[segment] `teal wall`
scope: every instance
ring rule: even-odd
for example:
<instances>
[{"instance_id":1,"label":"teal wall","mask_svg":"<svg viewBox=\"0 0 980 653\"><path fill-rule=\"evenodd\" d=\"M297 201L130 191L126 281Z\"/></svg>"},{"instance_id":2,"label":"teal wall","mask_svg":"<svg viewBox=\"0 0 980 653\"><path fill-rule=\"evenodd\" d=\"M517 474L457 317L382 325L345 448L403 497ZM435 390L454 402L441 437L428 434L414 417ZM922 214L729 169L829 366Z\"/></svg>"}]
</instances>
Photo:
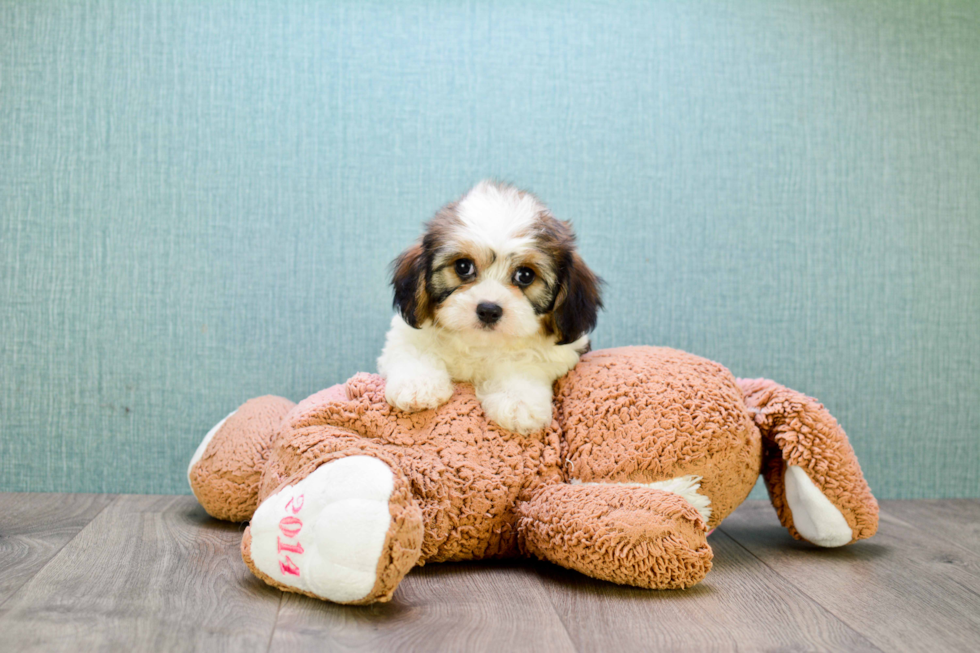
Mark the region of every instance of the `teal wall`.
<instances>
[{"instance_id":1,"label":"teal wall","mask_svg":"<svg viewBox=\"0 0 980 653\"><path fill-rule=\"evenodd\" d=\"M42 2L0 2L0 490L183 493L185 465L205 430L245 399L270 392L298 399L361 370L373 370L390 314L385 266L436 209L483 176L495 175L531 188L578 228L585 257L608 282L605 311L594 339L599 347L643 342L678 347L722 361L740 376L768 376L824 400L852 438L872 487L880 497L980 497L980 4L935 2L550 2L335 4L206 1Z\"/></svg>"}]
</instances>

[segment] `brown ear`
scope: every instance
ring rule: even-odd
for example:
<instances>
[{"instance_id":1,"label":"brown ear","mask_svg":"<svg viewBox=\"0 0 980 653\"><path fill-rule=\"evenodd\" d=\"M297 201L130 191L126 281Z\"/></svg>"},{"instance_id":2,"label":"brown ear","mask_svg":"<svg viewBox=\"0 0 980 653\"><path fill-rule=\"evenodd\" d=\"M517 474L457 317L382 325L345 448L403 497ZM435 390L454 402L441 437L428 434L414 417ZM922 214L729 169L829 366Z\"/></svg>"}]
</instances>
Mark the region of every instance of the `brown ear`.
<instances>
[{"instance_id":1,"label":"brown ear","mask_svg":"<svg viewBox=\"0 0 980 653\"><path fill-rule=\"evenodd\" d=\"M573 251L569 257L561 273L560 287L552 314L555 330L559 339L558 344L569 344L595 329L599 309L602 308L601 289L602 280L591 271L577 253Z\"/></svg>"},{"instance_id":2,"label":"brown ear","mask_svg":"<svg viewBox=\"0 0 980 653\"><path fill-rule=\"evenodd\" d=\"M394 290L393 307L399 311L406 323L415 328L420 328L422 322L429 317L429 307L428 296L425 289L425 279L426 267L424 251L421 243L417 243L407 249L391 263L392 275L391 283Z\"/></svg>"}]
</instances>

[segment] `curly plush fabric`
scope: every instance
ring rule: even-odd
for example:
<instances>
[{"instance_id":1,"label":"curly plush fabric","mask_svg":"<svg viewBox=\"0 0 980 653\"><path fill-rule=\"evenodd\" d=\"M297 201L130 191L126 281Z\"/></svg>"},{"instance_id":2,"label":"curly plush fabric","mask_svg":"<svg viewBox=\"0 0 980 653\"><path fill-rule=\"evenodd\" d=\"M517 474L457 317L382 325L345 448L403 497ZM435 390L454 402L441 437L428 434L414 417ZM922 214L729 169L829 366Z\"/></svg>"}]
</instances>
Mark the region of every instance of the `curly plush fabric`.
<instances>
[{"instance_id":1,"label":"curly plush fabric","mask_svg":"<svg viewBox=\"0 0 980 653\"><path fill-rule=\"evenodd\" d=\"M762 459L761 439L742 398L742 394L730 372L720 364L680 351L666 348L628 347L594 351L584 357L574 371L556 383L558 413L564 437L566 469L570 478L586 482L629 482L650 483L691 475L701 478L700 492L710 499L711 517L708 526L712 529L746 499L758 477Z\"/></svg>"},{"instance_id":2,"label":"curly plush fabric","mask_svg":"<svg viewBox=\"0 0 980 653\"><path fill-rule=\"evenodd\" d=\"M706 541L707 528L697 511L677 494L644 488L624 493L615 485L572 485L560 484L548 487L520 507L521 519L519 526L525 550L532 555L604 580L647 588L682 589L698 583L711 568L712 552Z\"/></svg>"},{"instance_id":3,"label":"curly plush fabric","mask_svg":"<svg viewBox=\"0 0 980 653\"><path fill-rule=\"evenodd\" d=\"M632 347L590 352L555 387L554 418L548 426L527 436L506 431L487 419L471 385L458 384L449 402L435 409L407 415L390 407L384 399L384 379L374 374L360 374L295 404L269 396L248 402L217 429L189 473L193 491L210 514L226 519L248 519L257 508L281 523L278 537L274 520L244 534L241 555L254 574L280 589L356 604L390 600L401 579L414 566L432 562L524 555L538 557L601 579L648 588L686 588L700 581L711 568L712 553L705 536L747 497L762 470L781 521L798 538L783 480L787 464L801 469L832 515L839 510L856 540L873 535L877 522L877 506L842 430L819 403L770 381L737 381L721 364L668 348ZM328 530L327 513L356 526L359 515L335 511L359 505L356 497L320 513L295 515L272 510L300 488L350 460L363 461L384 479L387 510L376 537L367 530L355 534L371 546L351 551L342 532ZM327 561L317 540L297 540L302 522L322 529L341 557ZM366 565L376 573L362 587L350 580ZM349 495L351 488L316 486L322 496ZM299 576L317 568L315 582ZM381 551L365 564L365 551ZM294 556L276 563L277 552Z\"/></svg>"}]
</instances>

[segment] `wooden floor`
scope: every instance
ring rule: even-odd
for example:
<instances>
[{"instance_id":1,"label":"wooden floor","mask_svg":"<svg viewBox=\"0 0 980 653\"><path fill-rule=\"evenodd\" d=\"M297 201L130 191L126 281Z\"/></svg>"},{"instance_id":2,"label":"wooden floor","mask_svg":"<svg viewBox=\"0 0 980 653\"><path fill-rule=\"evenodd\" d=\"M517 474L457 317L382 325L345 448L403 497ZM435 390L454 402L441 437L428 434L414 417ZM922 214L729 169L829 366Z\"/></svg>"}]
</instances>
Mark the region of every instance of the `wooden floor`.
<instances>
[{"instance_id":1,"label":"wooden floor","mask_svg":"<svg viewBox=\"0 0 980 653\"><path fill-rule=\"evenodd\" d=\"M201 650L206 651L400 650L445 651L628 651L783 650L980 651L980 500L883 502L880 532L871 540L840 549L822 550L792 540L778 524L770 505L753 501L741 507L708 539L715 552L714 568L703 583L687 591L663 592L639 590L600 582L544 563L517 561L488 564L442 564L412 571L389 604L361 608L343 607L273 590L249 574L238 555L242 526L211 520L190 496L0 494L0 651L116 650L125 651Z\"/></svg>"}]
</instances>

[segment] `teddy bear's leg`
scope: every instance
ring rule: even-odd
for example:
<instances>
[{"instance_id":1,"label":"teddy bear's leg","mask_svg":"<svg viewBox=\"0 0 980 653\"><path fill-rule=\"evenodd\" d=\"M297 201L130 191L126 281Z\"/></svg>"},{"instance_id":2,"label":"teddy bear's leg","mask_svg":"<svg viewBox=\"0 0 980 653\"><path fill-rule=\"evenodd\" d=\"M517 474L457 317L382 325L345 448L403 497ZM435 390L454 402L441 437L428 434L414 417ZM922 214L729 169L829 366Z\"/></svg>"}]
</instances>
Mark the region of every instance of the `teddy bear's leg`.
<instances>
[{"instance_id":1,"label":"teddy bear's leg","mask_svg":"<svg viewBox=\"0 0 980 653\"><path fill-rule=\"evenodd\" d=\"M188 479L194 495L209 514L217 518L232 521L245 521L251 516L258 504L258 485L273 438L284 417L293 408L294 403L281 397L265 396L248 401L212 428L199 445L188 466Z\"/></svg>"},{"instance_id":2,"label":"teddy bear's leg","mask_svg":"<svg viewBox=\"0 0 980 653\"><path fill-rule=\"evenodd\" d=\"M656 489L608 484L560 484L545 487L520 507L519 533L523 549L528 553L593 577L618 583L656 589L677 589L690 587L700 581L711 568L712 552L706 541L706 524L696 509L679 495Z\"/></svg>"},{"instance_id":3,"label":"teddy bear's leg","mask_svg":"<svg viewBox=\"0 0 980 653\"><path fill-rule=\"evenodd\" d=\"M763 464L763 475L773 504L782 523L796 539L804 539L819 546L835 547L870 537L877 531L878 505L863 476L855 454L844 432L827 410L814 399L766 379L739 379L738 383L766 445Z\"/></svg>"},{"instance_id":4,"label":"teddy bear's leg","mask_svg":"<svg viewBox=\"0 0 980 653\"><path fill-rule=\"evenodd\" d=\"M257 577L278 588L340 603L362 604L389 600L400 581L419 559L424 530L421 511L411 494L410 485L400 470L376 457L353 451L351 456L337 457L318 466L302 478L292 480L261 501L241 542L243 559Z\"/></svg>"}]
</instances>

